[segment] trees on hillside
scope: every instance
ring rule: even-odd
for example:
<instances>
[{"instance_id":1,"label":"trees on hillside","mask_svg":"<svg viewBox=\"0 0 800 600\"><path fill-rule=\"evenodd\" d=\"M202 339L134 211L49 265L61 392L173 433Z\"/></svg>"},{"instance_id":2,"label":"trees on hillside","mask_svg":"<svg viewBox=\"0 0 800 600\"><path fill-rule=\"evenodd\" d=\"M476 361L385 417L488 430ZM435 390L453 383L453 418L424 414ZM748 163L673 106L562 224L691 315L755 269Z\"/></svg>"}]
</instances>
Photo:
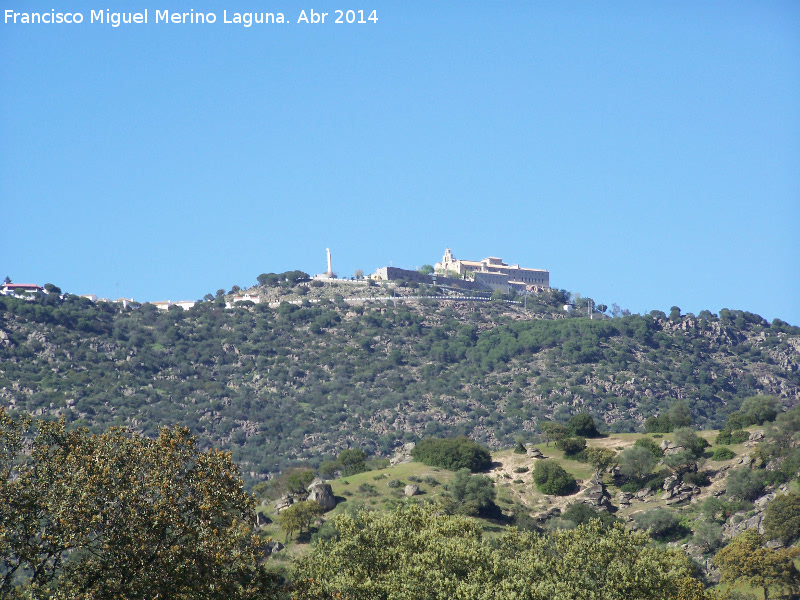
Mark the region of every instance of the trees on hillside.
<instances>
[{"instance_id":1,"label":"trees on hillside","mask_svg":"<svg viewBox=\"0 0 800 600\"><path fill-rule=\"evenodd\" d=\"M230 454L213 450L201 452L186 428L163 429L154 441L117 427L97 436L84 429L67 431L64 422L39 422L34 428L29 419L14 420L0 409L0 597L14 597L23 587L28 597L82 598L244 598L264 588L265 576L257 557L258 540L250 528L255 501L245 493Z\"/></svg>"},{"instance_id":2,"label":"trees on hillside","mask_svg":"<svg viewBox=\"0 0 800 600\"><path fill-rule=\"evenodd\" d=\"M525 598L532 600L589 600L593 598L608 600L699 600L707 598L701 584L692 578L692 565L682 552L660 550L648 545L647 535L629 531L620 525L605 528L598 520L547 536L510 529L491 545L483 540L480 526L464 517L440 514L435 508L410 505L391 513L365 512L334 517L333 522L339 534L337 539L319 542L297 565L298 576L293 592L297 600L343 597L355 600L379 598L402 600L468 598L478 600L507 600Z\"/></svg>"},{"instance_id":3,"label":"trees on hillside","mask_svg":"<svg viewBox=\"0 0 800 600\"><path fill-rule=\"evenodd\" d=\"M715 555L714 562L721 570L723 582L746 581L750 586L762 588L765 600L769 600L770 588L795 590L800 589L800 573L794 565L794 559L800 556L800 548L776 549L764 547L762 536L754 529L747 529L735 538Z\"/></svg>"}]
</instances>

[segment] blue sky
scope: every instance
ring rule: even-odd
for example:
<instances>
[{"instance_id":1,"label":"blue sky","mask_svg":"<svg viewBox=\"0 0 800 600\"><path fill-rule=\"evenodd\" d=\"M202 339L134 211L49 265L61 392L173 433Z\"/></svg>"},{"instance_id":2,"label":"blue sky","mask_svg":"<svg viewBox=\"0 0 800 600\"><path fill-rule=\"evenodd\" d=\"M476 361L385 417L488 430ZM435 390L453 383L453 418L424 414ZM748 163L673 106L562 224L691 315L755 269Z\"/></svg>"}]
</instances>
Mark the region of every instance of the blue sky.
<instances>
[{"instance_id":1,"label":"blue sky","mask_svg":"<svg viewBox=\"0 0 800 600\"><path fill-rule=\"evenodd\" d=\"M230 1L112 0L105 2L0 0L1 10L83 12L81 25L0 25L0 274L17 282L54 283L66 291L141 300L196 299L219 288L251 285L259 273L292 269L323 272L327 246L341 276L390 264L411 268L440 260L446 246L460 259L492 256L551 272L551 284L638 312L679 306L685 311L743 309L800 325L800 2L370 2L362 4ZM149 11L148 25L89 24L90 10ZM283 12L291 23L245 26L222 23L223 12ZM154 24L156 9L216 13L216 24ZM337 8L375 10L379 22L353 25L331 23ZM325 25L297 24L300 10L329 12Z\"/></svg>"}]
</instances>

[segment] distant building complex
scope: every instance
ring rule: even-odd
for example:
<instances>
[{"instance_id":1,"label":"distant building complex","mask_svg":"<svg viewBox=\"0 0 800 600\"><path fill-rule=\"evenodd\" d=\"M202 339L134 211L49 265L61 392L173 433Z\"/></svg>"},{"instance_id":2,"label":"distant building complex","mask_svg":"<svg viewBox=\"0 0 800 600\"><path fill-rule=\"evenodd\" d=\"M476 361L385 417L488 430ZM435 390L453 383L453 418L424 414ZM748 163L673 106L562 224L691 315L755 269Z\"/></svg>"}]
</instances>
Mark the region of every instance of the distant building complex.
<instances>
[{"instance_id":1,"label":"distant building complex","mask_svg":"<svg viewBox=\"0 0 800 600\"><path fill-rule=\"evenodd\" d=\"M537 292L549 289L549 271L542 269L535 269L506 264L498 257L489 257L479 261L457 260L448 247L441 261L434 266L435 275L425 275L419 272L391 267L380 268L370 277L375 280L387 281L403 279L445 285L457 282L459 287L476 290L499 290L506 293L512 290Z\"/></svg>"}]
</instances>

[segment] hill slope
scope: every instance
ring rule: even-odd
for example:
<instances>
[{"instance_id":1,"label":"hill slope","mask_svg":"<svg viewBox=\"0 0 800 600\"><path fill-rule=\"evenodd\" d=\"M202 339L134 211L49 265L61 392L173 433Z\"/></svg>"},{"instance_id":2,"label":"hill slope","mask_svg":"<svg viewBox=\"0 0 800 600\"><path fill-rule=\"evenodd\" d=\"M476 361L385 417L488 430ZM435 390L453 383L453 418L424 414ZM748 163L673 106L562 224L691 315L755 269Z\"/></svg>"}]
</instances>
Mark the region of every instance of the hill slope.
<instances>
[{"instance_id":1,"label":"hill slope","mask_svg":"<svg viewBox=\"0 0 800 600\"><path fill-rule=\"evenodd\" d=\"M426 300L353 306L337 298L314 303L225 307L220 300L200 303L190 310L160 311L148 304L133 309L52 294L36 302L0 298L0 399L12 408L42 415L64 415L71 423L101 428L117 423L153 435L161 425L180 423L188 426L207 444L231 449L245 473L257 478L301 459L315 462L348 446L387 456L398 443L424 435L465 433L494 447L508 446L517 434L536 431L538 419L562 419L586 410L612 431L631 431L678 399L686 399L698 427L720 427L746 396L758 393L775 394L793 405L800 399L800 328L739 311L668 317L662 313L590 320L561 313L554 302L531 302L528 309L498 302Z\"/></svg>"}]
</instances>

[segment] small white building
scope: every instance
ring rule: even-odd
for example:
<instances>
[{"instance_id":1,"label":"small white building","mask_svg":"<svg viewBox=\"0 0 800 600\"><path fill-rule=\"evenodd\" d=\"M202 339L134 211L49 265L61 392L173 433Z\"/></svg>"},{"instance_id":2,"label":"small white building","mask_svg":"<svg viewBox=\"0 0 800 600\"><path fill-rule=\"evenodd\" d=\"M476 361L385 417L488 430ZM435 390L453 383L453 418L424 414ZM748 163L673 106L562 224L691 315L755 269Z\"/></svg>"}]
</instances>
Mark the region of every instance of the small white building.
<instances>
[{"instance_id":1,"label":"small white building","mask_svg":"<svg viewBox=\"0 0 800 600\"><path fill-rule=\"evenodd\" d=\"M44 293L44 288L35 284L24 284L4 283L0 291L1 294L7 296L13 296L23 298L29 298Z\"/></svg>"}]
</instances>

